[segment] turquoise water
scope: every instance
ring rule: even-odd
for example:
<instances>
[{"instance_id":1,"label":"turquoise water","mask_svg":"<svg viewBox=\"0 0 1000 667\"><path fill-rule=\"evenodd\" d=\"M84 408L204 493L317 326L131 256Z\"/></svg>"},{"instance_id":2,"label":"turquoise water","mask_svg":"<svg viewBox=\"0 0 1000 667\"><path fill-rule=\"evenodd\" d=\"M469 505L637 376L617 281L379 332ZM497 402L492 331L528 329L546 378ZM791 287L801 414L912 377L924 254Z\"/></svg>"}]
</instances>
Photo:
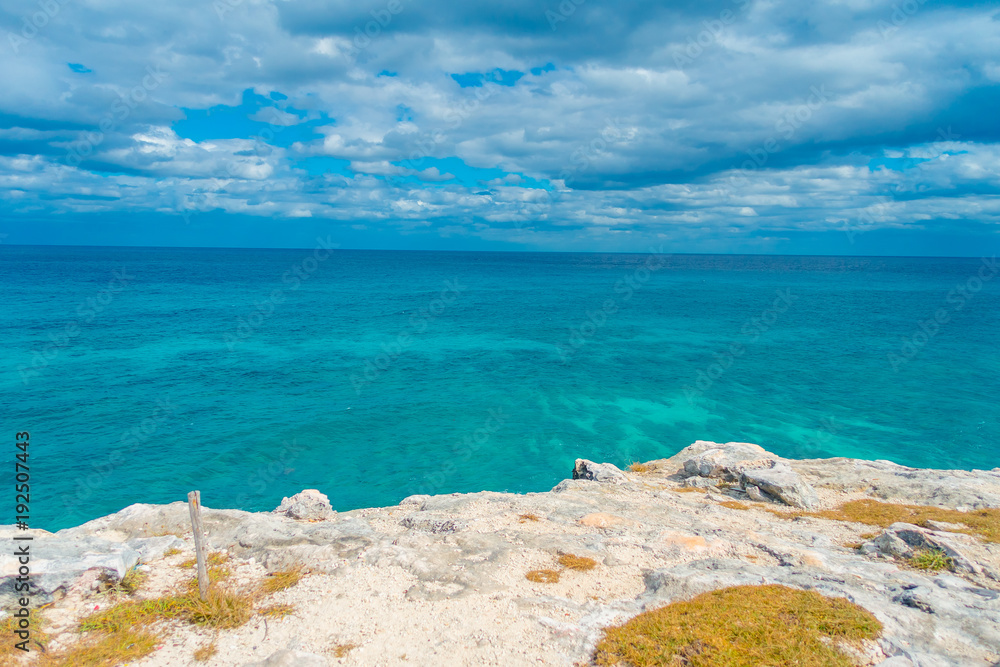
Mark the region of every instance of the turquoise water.
<instances>
[{"instance_id":1,"label":"turquoise water","mask_svg":"<svg viewBox=\"0 0 1000 667\"><path fill-rule=\"evenodd\" d=\"M57 529L118 510L132 502L175 502L197 487L207 506L273 509L284 495L319 487L338 509L391 504L413 493L546 490L568 475L575 457L625 464L670 455L697 439L751 441L789 457L849 456L919 466L979 468L1000 467L1000 275L980 259L842 258L801 257L22 247L0 246L0 279L4 295L1 411L13 450L14 431L31 430L32 526Z\"/></svg>"}]
</instances>

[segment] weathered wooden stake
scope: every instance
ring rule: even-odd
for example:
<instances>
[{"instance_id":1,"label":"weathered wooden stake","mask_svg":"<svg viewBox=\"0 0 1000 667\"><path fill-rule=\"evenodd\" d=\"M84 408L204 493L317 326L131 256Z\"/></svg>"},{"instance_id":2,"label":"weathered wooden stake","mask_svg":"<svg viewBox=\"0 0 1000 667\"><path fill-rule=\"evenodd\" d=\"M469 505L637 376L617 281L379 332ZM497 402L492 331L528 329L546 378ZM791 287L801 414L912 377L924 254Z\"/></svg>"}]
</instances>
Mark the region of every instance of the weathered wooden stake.
<instances>
[{"instance_id":1,"label":"weathered wooden stake","mask_svg":"<svg viewBox=\"0 0 1000 667\"><path fill-rule=\"evenodd\" d=\"M200 599L206 602L208 593L209 583L207 568L206 545L204 541L204 533L201 514L200 492L196 490L188 493L188 501L194 536L197 565L197 574Z\"/></svg>"}]
</instances>

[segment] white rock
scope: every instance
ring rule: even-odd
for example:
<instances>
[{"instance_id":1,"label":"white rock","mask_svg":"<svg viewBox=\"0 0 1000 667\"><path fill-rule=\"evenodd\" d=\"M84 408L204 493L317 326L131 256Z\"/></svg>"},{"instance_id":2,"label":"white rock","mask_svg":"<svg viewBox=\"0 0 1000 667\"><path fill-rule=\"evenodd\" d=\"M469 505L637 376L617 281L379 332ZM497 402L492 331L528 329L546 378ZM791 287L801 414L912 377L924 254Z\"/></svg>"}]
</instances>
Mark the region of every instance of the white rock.
<instances>
[{"instance_id":1,"label":"white rock","mask_svg":"<svg viewBox=\"0 0 1000 667\"><path fill-rule=\"evenodd\" d=\"M283 514L293 519L302 520L324 520L332 518L335 513L326 495L315 489L307 489L289 498L284 498L280 506L273 511L277 514Z\"/></svg>"},{"instance_id":2,"label":"white rock","mask_svg":"<svg viewBox=\"0 0 1000 667\"><path fill-rule=\"evenodd\" d=\"M628 478L623 471L612 464L606 463L597 463L584 459L577 459L575 465L573 472L573 479L579 479L606 483L623 484L629 482Z\"/></svg>"},{"instance_id":3,"label":"white rock","mask_svg":"<svg viewBox=\"0 0 1000 667\"><path fill-rule=\"evenodd\" d=\"M780 463L770 468L754 468L744 470L741 477L741 482L745 487L754 486L789 505L807 509L815 507L818 503L818 497L813 487L804 481L802 477L789 466Z\"/></svg>"}]
</instances>

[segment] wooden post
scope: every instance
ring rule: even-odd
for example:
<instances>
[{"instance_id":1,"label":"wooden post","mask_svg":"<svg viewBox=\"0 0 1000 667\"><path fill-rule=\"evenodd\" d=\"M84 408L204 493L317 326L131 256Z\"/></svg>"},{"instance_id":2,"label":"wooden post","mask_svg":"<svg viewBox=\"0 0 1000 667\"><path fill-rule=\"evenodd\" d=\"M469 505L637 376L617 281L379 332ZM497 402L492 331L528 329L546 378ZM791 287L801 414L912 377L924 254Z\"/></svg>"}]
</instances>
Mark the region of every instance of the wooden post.
<instances>
[{"instance_id":1,"label":"wooden post","mask_svg":"<svg viewBox=\"0 0 1000 667\"><path fill-rule=\"evenodd\" d=\"M200 599L206 602L208 593L209 583L207 568L206 545L204 541L205 536L202 521L201 513L200 492L196 490L188 493L188 502L193 529L197 564L197 574Z\"/></svg>"}]
</instances>

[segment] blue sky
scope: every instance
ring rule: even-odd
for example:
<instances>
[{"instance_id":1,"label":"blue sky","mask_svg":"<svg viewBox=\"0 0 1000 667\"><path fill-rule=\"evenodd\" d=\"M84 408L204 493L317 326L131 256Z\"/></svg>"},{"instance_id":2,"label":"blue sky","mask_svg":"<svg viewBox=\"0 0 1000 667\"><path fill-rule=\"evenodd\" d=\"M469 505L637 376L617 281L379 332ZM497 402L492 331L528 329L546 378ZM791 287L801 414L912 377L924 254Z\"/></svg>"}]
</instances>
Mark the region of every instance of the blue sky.
<instances>
[{"instance_id":1,"label":"blue sky","mask_svg":"<svg viewBox=\"0 0 1000 667\"><path fill-rule=\"evenodd\" d=\"M53 0L49 3L0 0L0 86L0 238L5 243L309 247L320 233L347 247L644 252L650 245L680 252L993 255L1000 246L1000 11L996 4L885 0L652 2L514 1L457 6L433 0L229 0L138 3L115 0Z\"/></svg>"}]
</instances>

